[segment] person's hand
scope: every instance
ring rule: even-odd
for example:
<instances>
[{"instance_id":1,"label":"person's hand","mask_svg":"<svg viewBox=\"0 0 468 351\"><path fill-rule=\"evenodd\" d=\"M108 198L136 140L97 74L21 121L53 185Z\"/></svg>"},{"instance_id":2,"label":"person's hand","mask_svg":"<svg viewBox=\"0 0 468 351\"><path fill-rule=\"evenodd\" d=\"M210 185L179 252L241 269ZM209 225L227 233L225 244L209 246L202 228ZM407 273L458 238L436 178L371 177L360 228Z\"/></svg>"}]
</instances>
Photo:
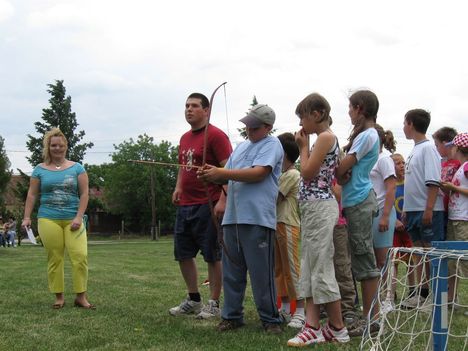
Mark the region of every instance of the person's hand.
<instances>
[{"instance_id":1,"label":"person's hand","mask_svg":"<svg viewBox=\"0 0 468 351\"><path fill-rule=\"evenodd\" d=\"M31 219L29 218L24 218L22 222L21 227L25 229L25 230L31 227Z\"/></svg>"},{"instance_id":2,"label":"person's hand","mask_svg":"<svg viewBox=\"0 0 468 351\"><path fill-rule=\"evenodd\" d=\"M177 188L176 188L173 193L172 196L172 202L174 205L178 205L179 203L180 197L182 192L181 189Z\"/></svg>"},{"instance_id":3,"label":"person's hand","mask_svg":"<svg viewBox=\"0 0 468 351\"><path fill-rule=\"evenodd\" d=\"M305 148L309 149L309 138L307 133L302 129L300 130L294 134L296 143L300 149Z\"/></svg>"},{"instance_id":4,"label":"person's hand","mask_svg":"<svg viewBox=\"0 0 468 351\"><path fill-rule=\"evenodd\" d=\"M421 222L423 227L430 227L432 226L432 222L433 212L432 210L428 210L426 209L423 214Z\"/></svg>"},{"instance_id":5,"label":"person's hand","mask_svg":"<svg viewBox=\"0 0 468 351\"><path fill-rule=\"evenodd\" d=\"M343 185L347 184L350 180L352 175L352 170L351 168L345 172L341 177L337 178L338 182L339 185Z\"/></svg>"},{"instance_id":6,"label":"person's hand","mask_svg":"<svg viewBox=\"0 0 468 351\"><path fill-rule=\"evenodd\" d=\"M389 227L388 222L389 224L389 220L387 216L382 215L379 222L379 232L385 232L387 231Z\"/></svg>"},{"instance_id":7,"label":"person's hand","mask_svg":"<svg viewBox=\"0 0 468 351\"><path fill-rule=\"evenodd\" d=\"M226 206L226 201L221 200L221 197L216 204L214 208L214 213L217 218L221 220L224 214Z\"/></svg>"},{"instance_id":8,"label":"person's hand","mask_svg":"<svg viewBox=\"0 0 468 351\"><path fill-rule=\"evenodd\" d=\"M444 193L449 193L449 192L454 190L455 188L454 184L450 182L440 182L440 187Z\"/></svg>"},{"instance_id":9,"label":"person's hand","mask_svg":"<svg viewBox=\"0 0 468 351\"><path fill-rule=\"evenodd\" d=\"M401 221L397 219L395 224L395 228L397 231L402 232L405 230L405 226L404 225Z\"/></svg>"},{"instance_id":10,"label":"person's hand","mask_svg":"<svg viewBox=\"0 0 468 351\"><path fill-rule=\"evenodd\" d=\"M205 181L215 183L224 181L223 180L222 175L222 171L223 169L212 165L206 164L204 166L197 171L197 177L202 180Z\"/></svg>"},{"instance_id":11,"label":"person's hand","mask_svg":"<svg viewBox=\"0 0 468 351\"><path fill-rule=\"evenodd\" d=\"M83 221L82 217L78 216L77 216L72 220L71 225L71 231L75 231L79 229L81 226Z\"/></svg>"}]
</instances>

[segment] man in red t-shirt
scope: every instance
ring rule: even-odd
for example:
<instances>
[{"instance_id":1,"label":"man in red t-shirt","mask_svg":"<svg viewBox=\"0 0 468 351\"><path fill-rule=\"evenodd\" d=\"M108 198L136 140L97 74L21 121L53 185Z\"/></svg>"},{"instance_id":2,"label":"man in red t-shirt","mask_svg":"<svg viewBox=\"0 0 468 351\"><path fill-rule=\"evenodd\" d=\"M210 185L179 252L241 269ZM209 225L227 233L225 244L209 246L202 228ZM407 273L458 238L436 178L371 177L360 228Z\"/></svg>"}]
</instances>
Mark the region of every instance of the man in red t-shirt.
<instances>
[{"instance_id":1,"label":"man in red t-shirt","mask_svg":"<svg viewBox=\"0 0 468 351\"><path fill-rule=\"evenodd\" d=\"M179 164L188 166L180 168L175 189L172 196L172 201L177 207L174 237L174 252L175 258L179 263L180 269L188 290L188 297L178 306L169 309L169 313L174 316L190 314L196 314L198 319L206 319L220 315L219 302L222 281L221 258L221 249L217 239L217 231L211 216L207 194L207 189L211 200L216 204L214 213L223 213L225 205L224 199L220 201L221 187L211 183L205 184L198 178L196 173L199 166L202 166L205 128L208 122L209 100L203 94L192 93L187 99L185 106L185 118L192 128L181 136L179 148ZM232 151L232 147L226 134L209 123L206 156L206 163L220 167L224 166ZM210 298L204 307L198 288L198 274L195 261L195 256L200 251L208 265L208 276L210 284Z\"/></svg>"}]
</instances>

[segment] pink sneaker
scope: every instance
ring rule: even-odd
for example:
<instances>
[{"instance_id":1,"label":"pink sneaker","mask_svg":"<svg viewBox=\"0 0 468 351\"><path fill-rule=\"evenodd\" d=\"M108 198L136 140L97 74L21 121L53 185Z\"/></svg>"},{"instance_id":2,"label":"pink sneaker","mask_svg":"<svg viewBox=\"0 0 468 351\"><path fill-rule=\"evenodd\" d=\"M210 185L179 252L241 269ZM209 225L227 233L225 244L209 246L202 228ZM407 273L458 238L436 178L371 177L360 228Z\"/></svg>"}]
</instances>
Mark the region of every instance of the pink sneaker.
<instances>
[{"instance_id":1,"label":"pink sneaker","mask_svg":"<svg viewBox=\"0 0 468 351\"><path fill-rule=\"evenodd\" d=\"M326 341L321 329L316 330L310 327L305 326L294 338L288 340L287 345L294 347L303 347L311 344L322 343Z\"/></svg>"},{"instance_id":2,"label":"pink sneaker","mask_svg":"<svg viewBox=\"0 0 468 351\"><path fill-rule=\"evenodd\" d=\"M326 341L331 342L346 343L350 341L350 338L346 327L344 327L338 331L333 329L328 322L325 326L322 327L322 333Z\"/></svg>"}]
</instances>

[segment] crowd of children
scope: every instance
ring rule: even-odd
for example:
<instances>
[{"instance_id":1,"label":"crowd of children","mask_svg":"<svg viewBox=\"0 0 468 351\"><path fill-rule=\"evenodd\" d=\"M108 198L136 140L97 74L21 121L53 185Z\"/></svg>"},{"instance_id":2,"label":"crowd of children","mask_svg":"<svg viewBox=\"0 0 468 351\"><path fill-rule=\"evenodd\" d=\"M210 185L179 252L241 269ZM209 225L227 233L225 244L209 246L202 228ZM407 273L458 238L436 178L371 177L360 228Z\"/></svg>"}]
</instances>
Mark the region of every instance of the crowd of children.
<instances>
[{"instance_id":1,"label":"crowd of children","mask_svg":"<svg viewBox=\"0 0 468 351\"><path fill-rule=\"evenodd\" d=\"M373 303L388 251L392 246L414 246L429 247L434 240L468 240L468 133L459 134L452 128L443 127L433 135L435 145L425 136L431 119L429 112L421 109L410 110L405 114L403 130L406 137L414 142L414 147L406 161L396 150L393 134L376 124L380 101L371 90L358 90L349 97L349 114L353 128L343 153L331 128L330 105L324 97L316 93L308 95L298 104L296 111L301 129L294 134L286 132L277 138L269 136L275 119L274 111L266 105L257 105L241 121L246 124L248 140L236 148L224 168L205 166L198 171L198 177L208 182L228 183L227 203L223 223L225 248L230 255L223 255L224 305L218 330L225 331L244 326L243 304L247 271L250 275L254 299L265 330L274 333L282 332L279 323L284 322L290 327L301 330L287 342L289 346L298 347L330 341L346 343L354 336L361 336L366 328L371 334L379 331L379 305ZM429 287L421 267L429 270L429 263L419 264L417 272L409 274L410 291L405 308L412 308L420 305L429 294ZM361 286L362 316L355 307L357 282ZM449 302L456 300L456 279L451 279L449 286ZM276 294L281 298L281 309L277 310L275 302ZM316 135L314 146L309 144L310 135ZM466 268L462 263L461 273L467 275ZM408 255L401 255L400 259L409 261ZM325 315L328 319L325 324L320 321ZM296 305L294 314L291 308L292 302ZM274 255L276 267L271 263Z\"/></svg>"}]
</instances>

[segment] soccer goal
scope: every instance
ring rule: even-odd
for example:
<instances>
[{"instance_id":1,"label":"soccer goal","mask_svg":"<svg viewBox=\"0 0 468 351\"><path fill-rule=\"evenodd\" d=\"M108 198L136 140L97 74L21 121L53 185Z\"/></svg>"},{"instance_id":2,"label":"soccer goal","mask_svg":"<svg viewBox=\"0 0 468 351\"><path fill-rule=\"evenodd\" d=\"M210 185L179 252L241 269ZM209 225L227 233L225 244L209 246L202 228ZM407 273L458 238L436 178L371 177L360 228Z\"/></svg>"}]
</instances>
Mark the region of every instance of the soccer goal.
<instances>
[{"instance_id":1,"label":"soccer goal","mask_svg":"<svg viewBox=\"0 0 468 351\"><path fill-rule=\"evenodd\" d=\"M433 248L392 248L388 253L386 265L382 271L382 278L379 283L379 293L374 300L373 304L379 307L378 321L380 328L377 334L373 335L366 331L363 336L361 343L361 350L381 351L431 350L435 351L468 350L468 276L465 269L468 264L468 242L445 241L445 242L432 242ZM451 277L458 287L458 298L448 303L448 281ZM429 289L429 295L425 299L418 296L422 283L413 284L411 278L412 274L417 282L427 282ZM448 264L452 266L454 273L449 275ZM465 271L461 273L463 264ZM430 266L430 271L424 268Z\"/></svg>"}]
</instances>

